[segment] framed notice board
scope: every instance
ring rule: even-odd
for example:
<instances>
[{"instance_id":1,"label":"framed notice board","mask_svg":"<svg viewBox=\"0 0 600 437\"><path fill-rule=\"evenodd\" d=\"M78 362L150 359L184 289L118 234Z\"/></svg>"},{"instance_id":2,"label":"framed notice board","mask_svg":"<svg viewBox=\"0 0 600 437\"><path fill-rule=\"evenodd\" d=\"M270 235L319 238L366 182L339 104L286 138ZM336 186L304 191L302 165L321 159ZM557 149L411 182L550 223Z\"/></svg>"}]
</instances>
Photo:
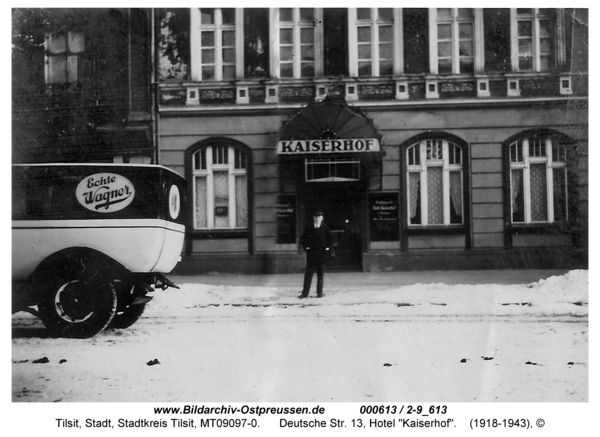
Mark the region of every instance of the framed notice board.
<instances>
[{"instance_id":1,"label":"framed notice board","mask_svg":"<svg viewBox=\"0 0 600 437\"><path fill-rule=\"evenodd\" d=\"M370 241L399 241L399 205L397 193L381 193L379 194L371 194L370 201Z\"/></svg>"},{"instance_id":2,"label":"framed notice board","mask_svg":"<svg viewBox=\"0 0 600 437\"><path fill-rule=\"evenodd\" d=\"M276 214L276 221L277 227L276 231L277 235L276 240L277 244L296 244L296 196L290 195L281 195L277 197Z\"/></svg>"}]
</instances>

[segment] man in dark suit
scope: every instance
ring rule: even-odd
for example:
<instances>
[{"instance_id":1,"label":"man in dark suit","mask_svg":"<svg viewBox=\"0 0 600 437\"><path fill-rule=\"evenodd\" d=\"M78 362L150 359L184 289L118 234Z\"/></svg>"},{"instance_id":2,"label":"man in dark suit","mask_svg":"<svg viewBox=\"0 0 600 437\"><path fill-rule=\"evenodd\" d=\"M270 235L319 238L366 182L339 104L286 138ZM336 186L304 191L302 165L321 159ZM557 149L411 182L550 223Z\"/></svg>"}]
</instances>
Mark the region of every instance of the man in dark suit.
<instances>
[{"instance_id":1,"label":"man in dark suit","mask_svg":"<svg viewBox=\"0 0 600 437\"><path fill-rule=\"evenodd\" d=\"M323 211L316 211L313 215L313 222L308 224L304 230L300 240L303 247L306 253L306 268L304 278L304 284L302 292L299 298L304 298L308 297L313 276L316 271L317 275L317 297L323 297L324 273L324 263L329 255L333 240L331 231L323 221Z\"/></svg>"}]
</instances>

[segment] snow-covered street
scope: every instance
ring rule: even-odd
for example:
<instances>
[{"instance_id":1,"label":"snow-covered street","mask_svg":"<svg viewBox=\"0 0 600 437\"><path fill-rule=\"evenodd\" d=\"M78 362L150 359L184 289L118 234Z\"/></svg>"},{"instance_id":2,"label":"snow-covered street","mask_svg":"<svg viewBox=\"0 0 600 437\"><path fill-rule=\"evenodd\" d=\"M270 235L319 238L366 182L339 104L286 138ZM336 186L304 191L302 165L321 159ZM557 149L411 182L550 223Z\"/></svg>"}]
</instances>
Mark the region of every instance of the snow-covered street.
<instances>
[{"instance_id":1,"label":"snow-covered street","mask_svg":"<svg viewBox=\"0 0 600 437\"><path fill-rule=\"evenodd\" d=\"M48 339L39 320L21 312L12 317L12 401L17 402L140 402L144 401L213 402L361 402L440 401L561 402L588 401L588 272L579 270L529 283L490 284L428 283L395 285L381 280L366 287L363 275L328 274L325 299L297 299L300 275L280 275L277 283L267 277L212 278L204 283L186 282L186 277L175 278L181 289L156 292L141 320L127 330L105 331L90 340Z\"/></svg>"}]
</instances>

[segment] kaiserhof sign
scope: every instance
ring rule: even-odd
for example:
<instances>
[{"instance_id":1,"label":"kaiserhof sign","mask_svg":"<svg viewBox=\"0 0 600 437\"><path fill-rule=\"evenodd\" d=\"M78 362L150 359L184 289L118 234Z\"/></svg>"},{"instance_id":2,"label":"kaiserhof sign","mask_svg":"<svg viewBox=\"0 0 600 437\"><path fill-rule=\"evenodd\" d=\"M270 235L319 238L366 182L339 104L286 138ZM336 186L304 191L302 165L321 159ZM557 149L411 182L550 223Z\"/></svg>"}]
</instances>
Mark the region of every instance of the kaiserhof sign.
<instances>
[{"instance_id":1,"label":"kaiserhof sign","mask_svg":"<svg viewBox=\"0 0 600 437\"><path fill-rule=\"evenodd\" d=\"M333 139L301 140L282 140L277 143L277 153L281 155L287 155L317 153L328 153L332 154L343 153L355 153L380 152L381 147L379 139L375 138L365 138L361 139Z\"/></svg>"}]
</instances>

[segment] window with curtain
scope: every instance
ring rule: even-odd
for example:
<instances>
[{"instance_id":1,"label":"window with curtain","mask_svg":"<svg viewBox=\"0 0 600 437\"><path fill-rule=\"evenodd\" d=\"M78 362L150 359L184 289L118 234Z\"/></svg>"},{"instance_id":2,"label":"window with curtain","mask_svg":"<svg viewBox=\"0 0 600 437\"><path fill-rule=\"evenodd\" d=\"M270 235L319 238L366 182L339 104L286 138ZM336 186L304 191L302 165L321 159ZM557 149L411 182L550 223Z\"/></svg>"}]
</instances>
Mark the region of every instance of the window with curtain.
<instances>
[{"instance_id":1,"label":"window with curtain","mask_svg":"<svg viewBox=\"0 0 600 437\"><path fill-rule=\"evenodd\" d=\"M195 230L216 229L246 229L248 225L248 188L247 155L246 151L239 147L218 144L201 148L192 155L193 195L193 226Z\"/></svg>"},{"instance_id":2,"label":"window with curtain","mask_svg":"<svg viewBox=\"0 0 600 437\"><path fill-rule=\"evenodd\" d=\"M510 171L510 206L512 223L519 224L542 223L550 223L562 221L567 219L567 178L566 147L557 140L551 137L530 137L513 142L509 147Z\"/></svg>"},{"instance_id":3,"label":"window with curtain","mask_svg":"<svg viewBox=\"0 0 600 437\"><path fill-rule=\"evenodd\" d=\"M433 226L460 225L464 224L463 189L463 166L464 156L462 147L452 142L441 139L427 139L409 146L406 151L407 173L407 209L409 226Z\"/></svg>"}]
</instances>

